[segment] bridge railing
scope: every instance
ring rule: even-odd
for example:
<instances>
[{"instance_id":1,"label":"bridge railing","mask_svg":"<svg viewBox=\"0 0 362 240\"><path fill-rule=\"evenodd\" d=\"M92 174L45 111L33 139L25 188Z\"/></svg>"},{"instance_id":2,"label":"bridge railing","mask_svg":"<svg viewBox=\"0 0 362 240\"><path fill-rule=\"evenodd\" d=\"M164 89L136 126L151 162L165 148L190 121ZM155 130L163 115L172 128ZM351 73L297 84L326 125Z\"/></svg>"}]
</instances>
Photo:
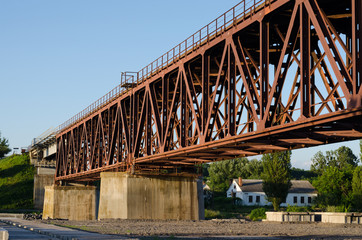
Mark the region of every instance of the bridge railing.
<instances>
[{"instance_id":1,"label":"bridge railing","mask_svg":"<svg viewBox=\"0 0 362 240\"><path fill-rule=\"evenodd\" d=\"M56 136L54 135L58 132L58 128L60 127L54 128L53 127L46 130L46 131L36 138L33 139L31 143L30 148L32 148L34 146L42 144L52 138Z\"/></svg>"},{"instance_id":2,"label":"bridge railing","mask_svg":"<svg viewBox=\"0 0 362 240\"><path fill-rule=\"evenodd\" d=\"M136 73L132 73L132 78L126 74L121 76L121 84L117 86L105 95L71 118L56 128L56 133L60 132L80 121L89 115L93 113L125 92L143 82L154 75L178 61L203 45L208 43L227 30L251 16L256 12L261 10L276 0L244 0L196 32L188 38Z\"/></svg>"}]
</instances>

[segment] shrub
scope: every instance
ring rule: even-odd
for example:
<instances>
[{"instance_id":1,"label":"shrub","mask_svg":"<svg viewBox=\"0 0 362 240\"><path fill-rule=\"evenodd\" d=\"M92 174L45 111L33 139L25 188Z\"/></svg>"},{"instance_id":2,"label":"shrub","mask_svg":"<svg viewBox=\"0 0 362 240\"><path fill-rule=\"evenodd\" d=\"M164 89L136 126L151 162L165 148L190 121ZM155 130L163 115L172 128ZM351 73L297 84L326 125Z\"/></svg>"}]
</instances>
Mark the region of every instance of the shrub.
<instances>
[{"instance_id":1,"label":"shrub","mask_svg":"<svg viewBox=\"0 0 362 240\"><path fill-rule=\"evenodd\" d=\"M326 208L326 212L347 212L351 209L348 207L346 207L342 205L334 206L328 205Z\"/></svg>"},{"instance_id":2,"label":"shrub","mask_svg":"<svg viewBox=\"0 0 362 240\"><path fill-rule=\"evenodd\" d=\"M311 210L309 207L303 207L299 206L291 205L288 204L286 211L289 212L307 212Z\"/></svg>"},{"instance_id":3,"label":"shrub","mask_svg":"<svg viewBox=\"0 0 362 240\"><path fill-rule=\"evenodd\" d=\"M207 219L220 218L221 216L221 215L220 211L217 211L213 210L205 209L205 218Z\"/></svg>"},{"instance_id":4,"label":"shrub","mask_svg":"<svg viewBox=\"0 0 362 240\"><path fill-rule=\"evenodd\" d=\"M266 209L264 208L257 208L252 210L249 216L250 219L254 221L258 221L262 219L266 219L266 213L265 215Z\"/></svg>"}]
</instances>

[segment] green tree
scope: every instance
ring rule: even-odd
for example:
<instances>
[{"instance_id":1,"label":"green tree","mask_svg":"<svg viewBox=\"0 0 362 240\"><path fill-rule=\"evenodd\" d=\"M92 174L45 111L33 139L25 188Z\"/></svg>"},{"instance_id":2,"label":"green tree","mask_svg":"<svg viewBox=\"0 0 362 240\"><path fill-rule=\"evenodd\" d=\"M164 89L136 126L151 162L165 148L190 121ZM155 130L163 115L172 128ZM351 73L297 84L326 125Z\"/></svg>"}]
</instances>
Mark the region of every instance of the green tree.
<instances>
[{"instance_id":1,"label":"green tree","mask_svg":"<svg viewBox=\"0 0 362 240\"><path fill-rule=\"evenodd\" d=\"M350 148L345 146L341 146L336 150L334 152L335 157L335 161L330 163L330 165L331 165L335 164L339 169L343 169L349 166L355 167L357 166L359 161L357 157L353 154L353 152Z\"/></svg>"},{"instance_id":2,"label":"green tree","mask_svg":"<svg viewBox=\"0 0 362 240\"><path fill-rule=\"evenodd\" d=\"M243 176L247 175L247 172L245 167L249 161L245 158L238 158L236 159L228 160L217 162L210 164L208 169L209 175L210 185L211 189L215 190L216 191L225 191L228 189L230 182L231 179L241 177L246 178Z\"/></svg>"},{"instance_id":3,"label":"green tree","mask_svg":"<svg viewBox=\"0 0 362 240\"><path fill-rule=\"evenodd\" d=\"M328 166L327 158L325 157L321 151L318 151L313 157L311 161L312 161L311 167L310 170L318 174L322 174L324 169Z\"/></svg>"},{"instance_id":4,"label":"green tree","mask_svg":"<svg viewBox=\"0 0 362 240\"><path fill-rule=\"evenodd\" d=\"M262 159L264 172L263 175L263 190L267 196L266 199L271 202L273 206L275 211L278 211L280 204L286 201L286 197L291 186L290 178L291 180L291 151L286 151L284 152L279 152L268 154L263 155Z\"/></svg>"},{"instance_id":5,"label":"green tree","mask_svg":"<svg viewBox=\"0 0 362 240\"><path fill-rule=\"evenodd\" d=\"M327 151L325 156L321 151L320 151L315 154L312 159L311 170L312 171L320 175L322 175L325 169L330 166L336 167L340 169L348 168L351 167L353 168L357 166L359 161L357 157L355 156L350 148L345 146L340 146L337 150L331 151Z\"/></svg>"},{"instance_id":6,"label":"green tree","mask_svg":"<svg viewBox=\"0 0 362 240\"><path fill-rule=\"evenodd\" d=\"M353 201L352 191L352 187L353 167L349 166L343 169L339 169L338 167L334 166L330 166L325 169L322 175L317 178L313 183L316 188L318 192L317 203L322 206L325 207L329 205L332 206L336 206L343 205L345 209L349 209Z\"/></svg>"},{"instance_id":7,"label":"green tree","mask_svg":"<svg viewBox=\"0 0 362 240\"><path fill-rule=\"evenodd\" d=\"M1 135L1 131L0 133L0 159L4 157L5 155L11 151L11 149L9 147L8 140L6 138L2 138Z\"/></svg>"},{"instance_id":8,"label":"green tree","mask_svg":"<svg viewBox=\"0 0 362 240\"><path fill-rule=\"evenodd\" d=\"M353 206L360 211L362 211L362 166L359 166L354 169L354 170L352 182Z\"/></svg>"},{"instance_id":9,"label":"green tree","mask_svg":"<svg viewBox=\"0 0 362 240\"><path fill-rule=\"evenodd\" d=\"M263 171L263 165L262 161L260 161L256 159L252 159L247 163L245 167L247 172L247 174L241 177L246 178L260 179L262 175Z\"/></svg>"},{"instance_id":10,"label":"green tree","mask_svg":"<svg viewBox=\"0 0 362 240\"><path fill-rule=\"evenodd\" d=\"M291 172L291 178L295 180L309 180L318 176L317 175L315 172L309 170L299 169L301 168L296 168L292 167Z\"/></svg>"}]
</instances>

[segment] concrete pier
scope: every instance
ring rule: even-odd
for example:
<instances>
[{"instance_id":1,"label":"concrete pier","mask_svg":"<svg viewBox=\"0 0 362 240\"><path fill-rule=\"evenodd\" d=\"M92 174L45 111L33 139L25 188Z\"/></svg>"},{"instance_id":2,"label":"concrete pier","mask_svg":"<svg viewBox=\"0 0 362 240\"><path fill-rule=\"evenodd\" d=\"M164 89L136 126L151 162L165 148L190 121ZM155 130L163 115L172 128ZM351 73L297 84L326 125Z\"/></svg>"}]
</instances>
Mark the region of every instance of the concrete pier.
<instances>
[{"instance_id":1,"label":"concrete pier","mask_svg":"<svg viewBox=\"0 0 362 240\"><path fill-rule=\"evenodd\" d=\"M45 191L44 187L46 186L50 186L54 184L55 168L37 166L36 168L36 172L34 175L34 187L33 198L34 208L37 209L43 209L44 201L44 195Z\"/></svg>"},{"instance_id":2,"label":"concrete pier","mask_svg":"<svg viewBox=\"0 0 362 240\"><path fill-rule=\"evenodd\" d=\"M197 220L204 219L204 208L203 199L202 182L193 178L185 177L162 177L136 176L123 173L109 172L102 172L101 177L100 198L98 219L167 219L190 220Z\"/></svg>"},{"instance_id":3,"label":"concrete pier","mask_svg":"<svg viewBox=\"0 0 362 240\"><path fill-rule=\"evenodd\" d=\"M43 211L43 219L58 219L81 220L95 220L97 211L96 212L97 201L96 186L57 186L53 185L51 186L45 186L45 195Z\"/></svg>"}]
</instances>

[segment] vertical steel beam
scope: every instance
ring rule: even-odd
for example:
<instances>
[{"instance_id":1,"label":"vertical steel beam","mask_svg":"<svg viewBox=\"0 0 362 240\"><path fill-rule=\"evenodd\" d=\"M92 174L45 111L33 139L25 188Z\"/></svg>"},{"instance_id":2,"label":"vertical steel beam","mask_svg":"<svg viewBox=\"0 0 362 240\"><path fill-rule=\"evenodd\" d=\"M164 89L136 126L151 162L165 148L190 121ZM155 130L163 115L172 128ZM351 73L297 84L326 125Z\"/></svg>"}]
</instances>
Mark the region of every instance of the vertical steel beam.
<instances>
[{"instance_id":1,"label":"vertical steel beam","mask_svg":"<svg viewBox=\"0 0 362 240\"><path fill-rule=\"evenodd\" d=\"M362 70L362 58L361 54L362 46L362 29L361 31L362 24L362 5L361 0L352 0L352 50L353 48L352 56L354 65L353 68L353 95L358 94L360 91L362 83L362 78L361 74Z\"/></svg>"},{"instance_id":2,"label":"vertical steel beam","mask_svg":"<svg viewBox=\"0 0 362 240\"><path fill-rule=\"evenodd\" d=\"M167 126L167 122L168 110L167 112L168 104L168 80L165 75L162 78L162 122L161 145L162 145L160 149L163 150L163 146L164 140L166 136L165 135Z\"/></svg>"},{"instance_id":3,"label":"vertical steel beam","mask_svg":"<svg viewBox=\"0 0 362 240\"><path fill-rule=\"evenodd\" d=\"M151 155L151 146L152 130L151 119L152 117L151 110L152 112L151 107L150 98L146 96L145 101L147 102L145 103L146 109L145 108L147 114L146 119L146 144L146 153L147 155ZM145 94L147 94L146 92Z\"/></svg>"},{"instance_id":4,"label":"vertical steel beam","mask_svg":"<svg viewBox=\"0 0 362 240\"><path fill-rule=\"evenodd\" d=\"M185 78L186 74L184 72L184 68L181 68L180 71L180 82L179 80L180 88L180 101L181 99L180 113L181 117L180 122L180 143L181 147L185 147L186 145L186 119L187 115L186 110L187 112L186 105L186 88L185 83L186 79Z\"/></svg>"},{"instance_id":5,"label":"vertical steel beam","mask_svg":"<svg viewBox=\"0 0 362 240\"><path fill-rule=\"evenodd\" d=\"M131 156L134 157L135 155L134 149L135 149L137 134L138 127L139 123L138 119L139 109L140 93L136 92L133 94L132 95L132 106L130 114L131 115L132 129L133 133L131 135L131 152L132 150ZM138 154L137 152L136 154Z\"/></svg>"},{"instance_id":6,"label":"vertical steel beam","mask_svg":"<svg viewBox=\"0 0 362 240\"><path fill-rule=\"evenodd\" d=\"M260 23L260 75L261 97L261 113L260 113L262 117L264 116L267 105L268 100L269 84L269 22L262 20Z\"/></svg>"},{"instance_id":7,"label":"vertical steel beam","mask_svg":"<svg viewBox=\"0 0 362 240\"><path fill-rule=\"evenodd\" d=\"M187 133L188 131L187 135L187 138L190 139L192 138L193 129L192 118L193 114L191 108L191 106L188 110L188 118L187 123L186 123L188 128ZM191 141L186 141L186 146L189 146L190 144L189 142Z\"/></svg>"},{"instance_id":8,"label":"vertical steel beam","mask_svg":"<svg viewBox=\"0 0 362 240\"><path fill-rule=\"evenodd\" d=\"M135 130L136 126L135 122L134 118L135 120L134 112L135 114L134 108L135 110L135 93L131 95L130 96L129 114L130 118L129 119L130 130L129 137L128 143L129 141L129 160L131 160L131 158L133 151L134 146L133 143L133 137L135 134Z\"/></svg>"},{"instance_id":9,"label":"vertical steel beam","mask_svg":"<svg viewBox=\"0 0 362 240\"><path fill-rule=\"evenodd\" d=\"M210 61L210 57L208 54L204 53L202 56L202 127L201 132L205 134L206 134L206 129L208 116L209 102L209 79Z\"/></svg>"},{"instance_id":10,"label":"vertical steel beam","mask_svg":"<svg viewBox=\"0 0 362 240\"><path fill-rule=\"evenodd\" d=\"M229 81L230 63L229 65L230 55L230 44L227 44L226 46L227 50L225 58L226 63L225 76L225 81L224 94L225 98L224 105L224 117L223 121L226 121L225 126L225 128L220 131L220 133L219 137L222 138L223 138L229 134L229 115L230 111L229 104L229 90L228 85ZM220 125L218 127L219 131L221 127L220 117L218 113L215 116L217 125Z\"/></svg>"},{"instance_id":11,"label":"vertical steel beam","mask_svg":"<svg viewBox=\"0 0 362 240\"><path fill-rule=\"evenodd\" d=\"M310 97L310 109L311 113L310 114L311 116L315 116L315 84L315 73L313 73L310 77L310 85L311 83L310 92L311 90ZM312 56L310 56L310 63L314 65L314 61ZM310 69L313 69L314 66L310 66Z\"/></svg>"},{"instance_id":12,"label":"vertical steel beam","mask_svg":"<svg viewBox=\"0 0 362 240\"><path fill-rule=\"evenodd\" d=\"M228 58L228 108L228 134L232 136L236 135L235 134L235 93L235 77L236 73L235 66L235 60L232 50L231 52L231 48L229 45Z\"/></svg>"},{"instance_id":13,"label":"vertical steel beam","mask_svg":"<svg viewBox=\"0 0 362 240\"><path fill-rule=\"evenodd\" d=\"M300 42L301 62L300 66L301 82L301 114L305 117L310 117L310 98L311 94L310 75L310 19L307 11L303 4L300 4L300 27L301 25L300 34Z\"/></svg>"}]
</instances>

